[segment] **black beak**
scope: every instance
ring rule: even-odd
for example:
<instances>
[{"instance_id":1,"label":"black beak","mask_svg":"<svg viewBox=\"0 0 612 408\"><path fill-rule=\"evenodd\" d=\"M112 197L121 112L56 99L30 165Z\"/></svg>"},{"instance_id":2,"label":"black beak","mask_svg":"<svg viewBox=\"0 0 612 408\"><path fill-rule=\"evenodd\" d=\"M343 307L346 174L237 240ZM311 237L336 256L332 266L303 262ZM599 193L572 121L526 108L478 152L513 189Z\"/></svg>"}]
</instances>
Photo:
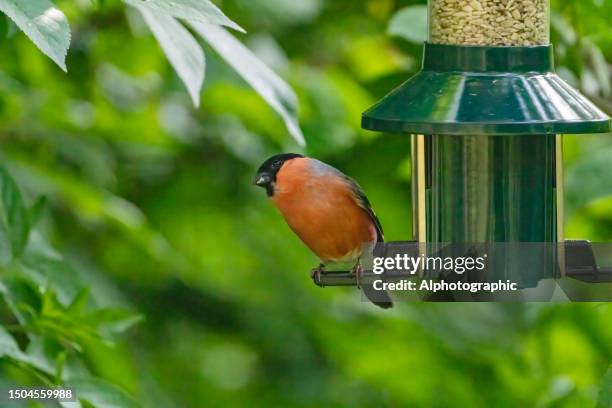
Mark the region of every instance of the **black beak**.
<instances>
[{"instance_id":1,"label":"black beak","mask_svg":"<svg viewBox=\"0 0 612 408\"><path fill-rule=\"evenodd\" d=\"M260 187L264 187L267 185L269 185L272 180L272 178L270 174L266 173L261 173L256 176L256 177L254 181L254 184Z\"/></svg>"}]
</instances>

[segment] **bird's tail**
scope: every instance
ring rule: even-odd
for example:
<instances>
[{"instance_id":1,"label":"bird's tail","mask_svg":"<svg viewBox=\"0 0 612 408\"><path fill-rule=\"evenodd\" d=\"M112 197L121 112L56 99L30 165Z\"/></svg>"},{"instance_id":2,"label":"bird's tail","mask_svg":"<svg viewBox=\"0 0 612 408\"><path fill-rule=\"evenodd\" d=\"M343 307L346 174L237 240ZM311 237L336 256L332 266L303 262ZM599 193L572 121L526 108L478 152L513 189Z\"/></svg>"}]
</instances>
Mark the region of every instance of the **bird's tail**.
<instances>
[{"instance_id":1,"label":"bird's tail","mask_svg":"<svg viewBox=\"0 0 612 408\"><path fill-rule=\"evenodd\" d=\"M386 291L379 291L374 289L373 284L367 283L361 286L361 289L364 295L375 305L380 307L384 309L388 309L393 307L393 303L391 298Z\"/></svg>"},{"instance_id":2,"label":"bird's tail","mask_svg":"<svg viewBox=\"0 0 612 408\"><path fill-rule=\"evenodd\" d=\"M391 298L387 292L385 291L376 290L373 285L373 283L367 283L362 285L361 284L361 289L366 298L371 301L374 305L378 306L384 309L388 309L393 307L393 303ZM384 240L381 232L378 236L378 240L377 245L374 249L374 256L381 249L384 241Z\"/></svg>"}]
</instances>

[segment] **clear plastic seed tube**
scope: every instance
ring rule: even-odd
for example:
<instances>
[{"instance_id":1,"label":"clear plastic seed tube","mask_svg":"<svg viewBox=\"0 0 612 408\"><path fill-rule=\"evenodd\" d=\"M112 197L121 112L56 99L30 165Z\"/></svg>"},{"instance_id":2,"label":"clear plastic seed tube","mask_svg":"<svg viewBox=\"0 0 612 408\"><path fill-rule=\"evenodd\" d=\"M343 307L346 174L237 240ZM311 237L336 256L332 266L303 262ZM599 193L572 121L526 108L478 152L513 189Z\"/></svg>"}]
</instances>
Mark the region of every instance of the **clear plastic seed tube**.
<instances>
[{"instance_id":1,"label":"clear plastic seed tube","mask_svg":"<svg viewBox=\"0 0 612 408\"><path fill-rule=\"evenodd\" d=\"M523 46L546 45L550 40L550 5L549 0L429 0L429 42L437 44L487 46Z\"/></svg>"}]
</instances>

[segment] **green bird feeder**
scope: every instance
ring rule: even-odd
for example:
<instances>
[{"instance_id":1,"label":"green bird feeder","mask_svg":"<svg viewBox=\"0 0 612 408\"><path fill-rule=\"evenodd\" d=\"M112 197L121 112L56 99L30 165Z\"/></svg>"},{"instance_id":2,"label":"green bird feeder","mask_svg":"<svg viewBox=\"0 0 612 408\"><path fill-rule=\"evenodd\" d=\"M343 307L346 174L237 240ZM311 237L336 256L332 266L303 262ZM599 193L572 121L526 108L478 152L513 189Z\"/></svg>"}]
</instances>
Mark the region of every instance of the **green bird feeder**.
<instances>
[{"instance_id":1,"label":"green bird feeder","mask_svg":"<svg viewBox=\"0 0 612 408\"><path fill-rule=\"evenodd\" d=\"M415 241L430 243L469 243L514 242L551 243L563 242L562 134L604 133L611 130L610 118L555 73L553 48L549 41L550 2L543 0L429 0L429 39L425 45L422 70L363 114L362 128L375 131L412 134L414 233Z\"/></svg>"},{"instance_id":2,"label":"green bird feeder","mask_svg":"<svg viewBox=\"0 0 612 408\"><path fill-rule=\"evenodd\" d=\"M367 130L408 134L412 136L413 196L413 243L418 243L413 255L443 253L459 257L484 247L484 253L490 255L485 280L508 279L518 283L520 288L536 288L543 279L571 277L587 282L608 282L612 280L612 271L597 268L590 243L583 241L565 242L563 223L563 173L562 134L610 133L612 124L609 117L555 73L553 50L550 40L550 6L548 0L429 0L429 37L424 46L422 69L363 114L362 127ZM321 286L355 285L355 279L351 273L329 273L314 282ZM387 254L404 245L415 245L405 242L387 244L383 250ZM422 271L421 278L446 278L436 272L429 275Z\"/></svg>"}]
</instances>

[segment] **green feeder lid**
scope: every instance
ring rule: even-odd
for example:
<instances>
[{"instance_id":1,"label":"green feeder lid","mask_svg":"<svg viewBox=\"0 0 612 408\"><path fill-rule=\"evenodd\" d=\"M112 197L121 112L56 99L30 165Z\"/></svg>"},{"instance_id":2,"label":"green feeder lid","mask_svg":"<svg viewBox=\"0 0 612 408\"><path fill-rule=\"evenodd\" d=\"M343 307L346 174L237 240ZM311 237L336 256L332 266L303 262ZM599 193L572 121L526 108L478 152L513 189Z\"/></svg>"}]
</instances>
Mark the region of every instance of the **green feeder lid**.
<instances>
[{"instance_id":1,"label":"green feeder lid","mask_svg":"<svg viewBox=\"0 0 612 408\"><path fill-rule=\"evenodd\" d=\"M363 114L362 125L364 129L387 132L400 132L416 134L478 135L561 134L602 133L612 131L612 122L608 116L555 73L552 46L507 47L454 46L425 43L423 69Z\"/></svg>"}]
</instances>

